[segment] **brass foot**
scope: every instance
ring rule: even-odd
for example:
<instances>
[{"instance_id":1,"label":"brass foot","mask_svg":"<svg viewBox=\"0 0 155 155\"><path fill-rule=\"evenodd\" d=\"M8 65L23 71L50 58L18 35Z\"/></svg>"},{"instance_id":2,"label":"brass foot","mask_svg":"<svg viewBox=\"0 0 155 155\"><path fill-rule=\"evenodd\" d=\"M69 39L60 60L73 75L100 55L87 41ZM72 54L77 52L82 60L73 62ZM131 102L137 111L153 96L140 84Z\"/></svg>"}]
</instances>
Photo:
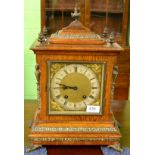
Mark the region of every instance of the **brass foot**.
<instances>
[{"instance_id":1,"label":"brass foot","mask_svg":"<svg viewBox=\"0 0 155 155\"><path fill-rule=\"evenodd\" d=\"M119 152L123 152L123 150L120 145L120 143L116 143L118 144L110 145L107 147L112 148L115 150Z\"/></svg>"},{"instance_id":2,"label":"brass foot","mask_svg":"<svg viewBox=\"0 0 155 155\"><path fill-rule=\"evenodd\" d=\"M26 153L30 152L42 147L41 145L33 145L29 146L26 150Z\"/></svg>"}]
</instances>

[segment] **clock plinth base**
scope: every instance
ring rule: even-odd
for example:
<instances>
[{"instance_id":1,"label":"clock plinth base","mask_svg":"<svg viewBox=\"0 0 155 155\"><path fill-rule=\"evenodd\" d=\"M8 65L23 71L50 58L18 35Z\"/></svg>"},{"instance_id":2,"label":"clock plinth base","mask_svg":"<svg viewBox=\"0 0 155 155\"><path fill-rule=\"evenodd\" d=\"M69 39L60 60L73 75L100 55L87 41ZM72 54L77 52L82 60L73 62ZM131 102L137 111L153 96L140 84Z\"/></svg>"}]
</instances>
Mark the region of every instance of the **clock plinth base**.
<instances>
[{"instance_id":1,"label":"clock plinth base","mask_svg":"<svg viewBox=\"0 0 155 155\"><path fill-rule=\"evenodd\" d=\"M29 135L31 139L33 144L42 145L111 145L118 144L120 140L121 136L121 135L118 128L114 118L113 116L111 121L97 122L98 121L90 122L83 121L79 122L70 121L62 122L56 122L52 121L48 122L42 122L37 120L38 117L36 117L33 124L32 123L31 131Z\"/></svg>"}]
</instances>

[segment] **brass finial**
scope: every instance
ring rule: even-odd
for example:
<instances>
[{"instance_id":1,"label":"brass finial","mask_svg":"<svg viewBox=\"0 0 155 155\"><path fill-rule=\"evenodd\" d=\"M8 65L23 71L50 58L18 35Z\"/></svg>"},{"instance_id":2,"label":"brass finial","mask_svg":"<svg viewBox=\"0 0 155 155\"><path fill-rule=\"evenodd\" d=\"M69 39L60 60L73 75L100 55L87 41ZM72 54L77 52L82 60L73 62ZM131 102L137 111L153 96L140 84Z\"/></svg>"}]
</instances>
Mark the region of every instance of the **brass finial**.
<instances>
[{"instance_id":1,"label":"brass finial","mask_svg":"<svg viewBox=\"0 0 155 155\"><path fill-rule=\"evenodd\" d=\"M44 31L42 31L44 36L47 36L48 35L48 31L46 27L44 25L43 30Z\"/></svg>"},{"instance_id":2,"label":"brass finial","mask_svg":"<svg viewBox=\"0 0 155 155\"><path fill-rule=\"evenodd\" d=\"M109 42L111 45L112 46L115 41L115 37L114 32L111 32L110 36L109 37Z\"/></svg>"},{"instance_id":3,"label":"brass finial","mask_svg":"<svg viewBox=\"0 0 155 155\"><path fill-rule=\"evenodd\" d=\"M38 36L38 41L41 43L45 42L44 41L44 36L42 32L40 32Z\"/></svg>"},{"instance_id":4,"label":"brass finial","mask_svg":"<svg viewBox=\"0 0 155 155\"><path fill-rule=\"evenodd\" d=\"M48 31L46 27L44 26L43 30L39 33L38 40L41 44L46 42L47 41L47 37Z\"/></svg>"},{"instance_id":5,"label":"brass finial","mask_svg":"<svg viewBox=\"0 0 155 155\"><path fill-rule=\"evenodd\" d=\"M109 30L107 26L105 26L103 32L102 36L105 38L107 38L109 34Z\"/></svg>"},{"instance_id":6,"label":"brass finial","mask_svg":"<svg viewBox=\"0 0 155 155\"><path fill-rule=\"evenodd\" d=\"M77 19L80 17L80 12L78 10L78 0L77 0L75 4L74 12L72 14L71 12L71 17Z\"/></svg>"}]
</instances>

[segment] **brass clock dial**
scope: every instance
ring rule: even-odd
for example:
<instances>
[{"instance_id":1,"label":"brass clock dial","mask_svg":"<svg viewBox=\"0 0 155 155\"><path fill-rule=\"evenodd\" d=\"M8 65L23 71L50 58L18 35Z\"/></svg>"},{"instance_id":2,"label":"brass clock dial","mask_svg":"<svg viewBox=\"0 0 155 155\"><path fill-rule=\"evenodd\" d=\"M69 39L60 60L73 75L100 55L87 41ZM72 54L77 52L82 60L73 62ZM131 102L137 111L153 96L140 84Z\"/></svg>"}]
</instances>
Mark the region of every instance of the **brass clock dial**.
<instances>
[{"instance_id":1,"label":"brass clock dial","mask_svg":"<svg viewBox=\"0 0 155 155\"><path fill-rule=\"evenodd\" d=\"M92 69L91 64L66 64L60 63L59 65L57 64L53 64L53 66L51 65L50 87L50 114L54 114L63 111L64 114L74 114L81 114L79 113L84 112L86 113L87 106L90 105L97 106L101 106L101 93L102 81L103 77L102 72L103 68L101 64L98 64L98 69L99 73L98 74ZM56 68L54 67L57 66Z\"/></svg>"}]
</instances>

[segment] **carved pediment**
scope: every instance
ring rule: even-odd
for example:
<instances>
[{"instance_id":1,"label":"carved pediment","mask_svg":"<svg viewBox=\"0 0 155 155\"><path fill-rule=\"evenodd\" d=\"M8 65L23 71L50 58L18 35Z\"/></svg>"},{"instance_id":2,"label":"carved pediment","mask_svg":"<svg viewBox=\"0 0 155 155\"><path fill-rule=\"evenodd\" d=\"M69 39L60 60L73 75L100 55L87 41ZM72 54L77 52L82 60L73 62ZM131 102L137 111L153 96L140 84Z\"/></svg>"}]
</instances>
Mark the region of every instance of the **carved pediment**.
<instances>
[{"instance_id":1,"label":"carved pediment","mask_svg":"<svg viewBox=\"0 0 155 155\"><path fill-rule=\"evenodd\" d=\"M98 44L100 45L105 44L105 40L104 39L100 37L101 36L93 32L88 28L82 25L82 23L78 20L76 20L72 22L69 26L65 27L61 30L60 30L57 32L53 34L51 34L50 39L50 43L63 44L91 44L93 45Z\"/></svg>"}]
</instances>

